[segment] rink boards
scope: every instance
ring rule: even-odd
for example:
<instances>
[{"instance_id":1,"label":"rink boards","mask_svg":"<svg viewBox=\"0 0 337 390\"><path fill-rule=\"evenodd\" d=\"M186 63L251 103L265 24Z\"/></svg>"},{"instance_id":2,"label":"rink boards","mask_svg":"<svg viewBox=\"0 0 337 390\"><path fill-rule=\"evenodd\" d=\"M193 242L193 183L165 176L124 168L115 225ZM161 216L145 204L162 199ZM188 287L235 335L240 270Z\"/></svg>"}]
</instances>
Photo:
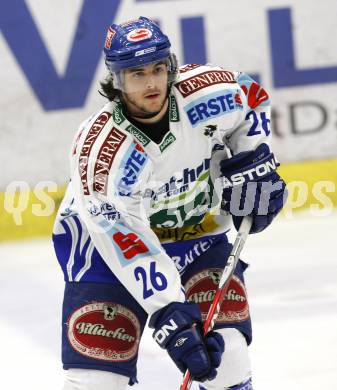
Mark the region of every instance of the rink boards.
<instances>
[{"instance_id":1,"label":"rink boards","mask_svg":"<svg viewBox=\"0 0 337 390\"><path fill-rule=\"evenodd\" d=\"M42 236L50 236L57 209L63 197L65 186L60 187L49 185L49 189L42 187L13 192L0 193L0 203L4 206L0 222L0 241L12 240ZM294 213L307 209L314 216L320 216L329 215L337 204L336 188L337 184L337 160L321 160L319 161L309 161L291 164L283 164L279 169L280 174L285 180L289 189L289 197L283 212L283 218L293 218Z\"/></svg>"}]
</instances>

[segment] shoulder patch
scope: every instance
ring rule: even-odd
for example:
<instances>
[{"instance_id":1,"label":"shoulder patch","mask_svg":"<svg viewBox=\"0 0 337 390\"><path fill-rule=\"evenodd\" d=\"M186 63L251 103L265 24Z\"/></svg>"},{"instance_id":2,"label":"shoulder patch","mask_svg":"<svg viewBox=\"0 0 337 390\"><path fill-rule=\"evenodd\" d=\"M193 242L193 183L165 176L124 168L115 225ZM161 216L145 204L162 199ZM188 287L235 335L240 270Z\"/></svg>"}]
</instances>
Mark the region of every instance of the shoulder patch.
<instances>
[{"instance_id":1,"label":"shoulder patch","mask_svg":"<svg viewBox=\"0 0 337 390\"><path fill-rule=\"evenodd\" d=\"M233 73L229 71L219 70L212 70L197 74L191 77L176 83L175 86L184 98L185 98L202 89L214 85L224 83L235 83L237 82L235 78Z\"/></svg>"},{"instance_id":2,"label":"shoulder patch","mask_svg":"<svg viewBox=\"0 0 337 390\"><path fill-rule=\"evenodd\" d=\"M239 79L238 77L238 82L241 87L247 98L248 105L252 110L259 106L265 106L270 104L269 97L265 89L261 86L249 76L245 74L240 74Z\"/></svg>"}]
</instances>

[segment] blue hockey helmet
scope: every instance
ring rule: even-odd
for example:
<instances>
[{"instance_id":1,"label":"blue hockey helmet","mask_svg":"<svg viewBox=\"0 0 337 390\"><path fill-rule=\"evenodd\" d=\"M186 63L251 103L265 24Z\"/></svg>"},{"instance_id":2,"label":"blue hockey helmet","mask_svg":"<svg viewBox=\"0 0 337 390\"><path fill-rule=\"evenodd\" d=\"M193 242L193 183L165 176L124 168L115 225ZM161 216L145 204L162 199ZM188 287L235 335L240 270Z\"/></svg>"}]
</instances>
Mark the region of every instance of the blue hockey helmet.
<instances>
[{"instance_id":1,"label":"blue hockey helmet","mask_svg":"<svg viewBox=\"0 0 337 390\"><path fill-rule=\"evenodd\" d=\"M113 24L109 27L106 38L104 49L105 63L108 69L113 76L115 87L119 89L121 81L120 72L125 69L141 66L163 60L167 60L168 67L169 83L171 83L176 79L178 71L177 63L175 55L170 52L171 44L167 36L163 33L155 22L145 17L141 16L136 20L126 22L119 25Z\"/></svg>"}]
</instances>

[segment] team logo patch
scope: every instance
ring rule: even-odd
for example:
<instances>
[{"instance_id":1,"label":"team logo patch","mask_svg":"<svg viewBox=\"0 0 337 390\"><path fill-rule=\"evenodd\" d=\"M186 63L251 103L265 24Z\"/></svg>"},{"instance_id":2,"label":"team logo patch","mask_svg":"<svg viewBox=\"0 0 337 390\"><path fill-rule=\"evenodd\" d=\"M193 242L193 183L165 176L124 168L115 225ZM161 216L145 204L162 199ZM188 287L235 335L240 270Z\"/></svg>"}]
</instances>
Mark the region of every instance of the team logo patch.
<instances>
[{"instance_id":1,"label":"team logo patch","mask_svg":"<svg viewBox=\"0 0 337 390\"><path fill-rule=\"evenodd\" d=\"M222 269L208 269L200 272L191 277L187 282L185 286L187 299L198 304L201 310L203 320L205 320L210 306L213 300L221 278L222 273ZM217 323L239 322L249 319L249 309L245 287L241 280L238 277L234 275L231 281L226 295L224 301L221 306L219 315L217 319Z\"/></svg>"},{"instance_id":2,"label":"team logo patch","mask_svg":"<svg viewBox=\"0 0 337 390\"><path fill-rule=\"evenodd\" d=\"M81 307L72 313L68 321L68 338L71 345L75 351L85 356L95 359L113 362L127 361L133 358L137 353L140 337L140 324L136 315L131 311L122 305L108 302L93 302Z\"/></svg>"},{"instance_id":3,"label":"team logo patch","mask_svg":"<svg viewBox=\"0 0 337 390\"><path fill-rule=\"evenodd\" d=\"M132 42L136 42L150 38L151 38L152 34L153 33L149 30L145 28L139 28L141 29L136 29L129 32L127 36L127 40Z\"/></svg>"}]
</instances>

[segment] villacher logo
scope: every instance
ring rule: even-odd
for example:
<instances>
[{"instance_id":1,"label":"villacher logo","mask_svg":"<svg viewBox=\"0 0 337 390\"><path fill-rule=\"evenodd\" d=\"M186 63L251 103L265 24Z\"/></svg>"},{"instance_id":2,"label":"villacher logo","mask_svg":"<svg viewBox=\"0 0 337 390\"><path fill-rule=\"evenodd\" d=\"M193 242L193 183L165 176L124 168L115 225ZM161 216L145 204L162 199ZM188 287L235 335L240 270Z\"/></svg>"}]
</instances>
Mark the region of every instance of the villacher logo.
<instances>
[{"instance_id":1,"label":"villacher logo","mask_svg":"<svg viewBox=\"0 0 337 390\"><path fill-rule=\"evenodd\" d=\"M191 277L187 282L185 286L187 299L191 301L199 304L203 320L205 320L210 306L214 298L223 270L214 268L202 271ZM217 319L217 323L240 322L249 319L249 308L244 284L238 277L234 275L231 280Z\"/></svg>"},{"instance_id":2,"label":"villacher logo","mask_svg":"<svg viewBox=\"0 0 337 390\"><path fill-rule=\"evenodd\" d=\"M71 314L68 320L68 338L71 345L75 351L85 356L99 360L110 361L127 361L131 359L136 355L140 338L140 324L136 315L127 308L121 305L110 302L92 302L79 308Z\"/></svg>"}]
</instances>

